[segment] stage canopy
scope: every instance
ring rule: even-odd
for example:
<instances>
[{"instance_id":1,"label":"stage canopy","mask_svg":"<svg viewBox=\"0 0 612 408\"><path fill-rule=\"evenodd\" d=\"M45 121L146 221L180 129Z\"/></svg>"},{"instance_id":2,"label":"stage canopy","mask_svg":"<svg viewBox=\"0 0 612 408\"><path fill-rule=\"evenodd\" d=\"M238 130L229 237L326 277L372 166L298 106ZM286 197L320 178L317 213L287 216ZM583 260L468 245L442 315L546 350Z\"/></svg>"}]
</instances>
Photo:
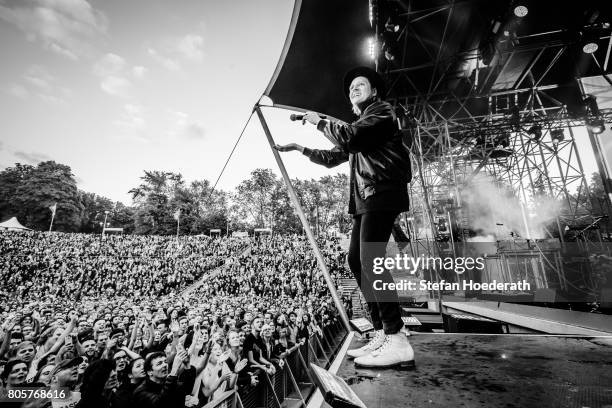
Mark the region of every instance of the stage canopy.
<instances>
[{"instance_id":1,"label":"stage canopy","mask_svg":"<svg viewBox=\"0 0 612 408\"><path fill-rule=\"evenodd\" d=\"M312 110L347 121L352 119L349 101L344 96L342 86L344 75L350 68L362 65L374 67L368 52L368 39L374 37L374 31L369 24L369 4L367 0L296 0L291 23L280 61L264 94L272 99L274 106L297 110Z\"/></svg>"},{"instance_id":2,"label":"stage canopy","mask_svg":"<svg viewBox=\"0 0 612 408\"><path fill-rule=\"evenodd\" d=\"M8 220L1 223L0 224L0 230L17 231L23 231L30 230L30 229L20 224L16 217L13 217Z\"/></svg>"}]
</instances>

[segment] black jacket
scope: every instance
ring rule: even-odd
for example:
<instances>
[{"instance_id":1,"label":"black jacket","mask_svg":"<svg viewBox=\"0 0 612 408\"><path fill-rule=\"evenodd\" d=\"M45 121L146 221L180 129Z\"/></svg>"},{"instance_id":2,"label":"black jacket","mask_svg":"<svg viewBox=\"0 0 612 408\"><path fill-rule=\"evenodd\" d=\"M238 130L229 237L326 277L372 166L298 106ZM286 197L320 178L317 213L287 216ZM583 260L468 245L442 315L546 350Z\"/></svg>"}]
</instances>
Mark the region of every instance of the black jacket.
<instances>
[{"instance_id":1,"label":"black jacket","mask_svg":"<svg viewBox=\"0 0 612 408\"><path fill-rule=\"evenodd\" d=\"M169 375L166 379L163 384L156 383L147 378L144 382L137 387L135 391L132 399L134 407L143 408L183 408L185 401L185 394L179 385L176 377Z\"/></svg>"},{"instance_id":2,"label":"black jacket","mask_svg":"<svg viewBox=\"0 0 612 408\"><path fill-rule=\"evenodd\" d=\"M353 185L363 201L375 195L387 191L397 191L406 192L408 183L411 179L411 170L410 155L408 145L404 141L397 125L395 114L391 105L385 101L374 100L367 105L357 121L350 124L325 120L320 121L317 128L336 146L330 150L304 149L304 154L309 157L312 162L323 165L329 168L334 167L349 160L351 168L351 195L353 192ZM354 203L352 199L349 208L349 213L354 213Z\"/></svg>"},{"instance_id":3,"label":"black jacket","mask_svg":"<svg viewBox=\"0 0 612 408\"><path fill-rule=\"evenodd\" d=\"M133 408L133 404L134 392L138 386L128 381L119 386L115 392L112 399L112 408Z\"/></svg>"}]
</instances>

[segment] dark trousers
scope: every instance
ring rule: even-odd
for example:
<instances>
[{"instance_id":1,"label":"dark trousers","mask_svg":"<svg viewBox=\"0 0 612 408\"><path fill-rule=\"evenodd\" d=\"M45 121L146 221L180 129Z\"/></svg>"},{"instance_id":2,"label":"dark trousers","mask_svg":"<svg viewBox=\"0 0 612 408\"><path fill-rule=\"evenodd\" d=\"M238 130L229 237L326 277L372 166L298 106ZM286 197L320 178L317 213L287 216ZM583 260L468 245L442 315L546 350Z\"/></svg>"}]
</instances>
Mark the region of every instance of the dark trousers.
<instances>
[{"instance_id":1,"label":"dark trousers","mask_svg":"<svg viewBox=\"0 0 612 408\"><path fill-rule=\"evenodd\" d=\"M349 266L367 302L373 325L376 330L384 329L385 334L394 334L400 331L403 326L397 292L393 290L374 290L374 282L378 280L389 283L394 281L391 275L386 269L380 274L374 274L374 258L384 258L387 244L389 239L397 212L370 212L354 217L348 257ZM380 282L376 285L380 289Z\"/></svg>"}]
</instances>

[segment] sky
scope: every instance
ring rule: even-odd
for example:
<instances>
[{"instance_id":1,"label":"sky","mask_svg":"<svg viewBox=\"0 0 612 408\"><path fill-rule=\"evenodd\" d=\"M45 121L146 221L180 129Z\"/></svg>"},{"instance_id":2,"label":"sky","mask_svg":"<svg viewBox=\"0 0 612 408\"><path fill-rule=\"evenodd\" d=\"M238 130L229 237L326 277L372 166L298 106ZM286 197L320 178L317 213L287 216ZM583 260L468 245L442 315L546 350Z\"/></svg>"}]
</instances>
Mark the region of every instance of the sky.
<instances>
[{"instance_id":1,"label":"sky","mask_svg":"<svg viewBox=\"0 0 612 408\"><path fill-rule=\"evenodd\" d=\"M290 23L294 2L287 0L129 0L0 0L0 49L4 57L0 70L0 169L19 163L36 164L43 160L53 160L70 166L80 189L130 204L129 190L139 184L145 169L180 172L188 182L201 179L216 180L254 105L260 98L277 65ZM256 114L249 123L242 140L217 187L231 190L255 168L270 168L280 174ZM295 142L313 148L330 148L330 144L314 128L288 121L289 111L269 108L263 111L277 143ZM329 170L311 163L297 152L282 155L291 178L309 179L348 171L348 165ZM597 170L584 131L577 136L586 174ZM608 158L612 151L612 143L607 143Z\"/></svg>"},{"instance_id":2,"label":"sky","mask_svg":"<svg viewBox=\"0 0 612 408\"><path fill-rule=\"evenodd\" d=\"M128 191L139 184L144 170L179 171L187 181L206 179L215 181L252 110L271 78L283 48L293 9L293 2L285 0L176 0L171 2L162 0L0 0L0 48L5 57L0 65L0 170L17 162L35 164L43 160L53 160L70 166L80 189L130 204ZM255 168L271 168L280 174L258 119L254 115L218 186L223 189L232 189ZM263 111L278 143L295 142L312 147L331 147L314 129L288 120L290 111L267 108ZM311 163L297 152L283 154L290 177L315 178L341 171L348 172L348 168L327 169Z\"/></svg>"}]
</instances>

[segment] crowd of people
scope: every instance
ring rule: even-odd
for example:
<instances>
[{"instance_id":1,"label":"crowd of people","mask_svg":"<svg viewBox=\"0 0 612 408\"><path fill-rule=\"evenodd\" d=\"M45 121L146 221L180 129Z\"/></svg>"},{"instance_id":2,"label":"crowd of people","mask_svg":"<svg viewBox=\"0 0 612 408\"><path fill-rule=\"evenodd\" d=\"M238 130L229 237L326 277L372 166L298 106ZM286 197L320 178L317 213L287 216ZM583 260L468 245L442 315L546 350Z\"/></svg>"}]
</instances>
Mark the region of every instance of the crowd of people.
<instances>
[{"instance_id":1,"label":"crowd of people","mask_svg":"<svg viewBox=\"0 0 612 408\"><path fill-rule=\"evenodd\" d=\"M94 235L27 232L14 233L0 232L0 277L4 283L0 291L0 398L3 406L28 407L185 407L200 407L217 398L225 391L235 389L242 393L260 385L261 375L271 375L285 368L288 354L338 319L334 304L306 239L298 235L249 238L171 237L149 236L106 236L104 240ZM346 255L335 239L322 239L320 245L330 271L337 284L349 274L345 265ZM26 390L46 390L35 399ZM192 291L183 290L196 280L200 282Z\"/></svg>"},{"instance_id":2,"label":"crowd of people","mask_svg":"<svg viewBox=\"0 0 612 408\"><path fill-rule=\"evenodd\" d=\"M169 294L201 277L205 272L222 264L226 258L245 245L240 239L216 239L206 236L182 237L178 240L163 236L105 235L103 240L100 235L32 232L14 233L0 230L0 277L4 285L0 289L0 296L16 296L18 300L49 295L63 299L77 300L83 296L99 297L103 294L120 296L127 295L132 297Z\"/></svg>"}]
</instances>

